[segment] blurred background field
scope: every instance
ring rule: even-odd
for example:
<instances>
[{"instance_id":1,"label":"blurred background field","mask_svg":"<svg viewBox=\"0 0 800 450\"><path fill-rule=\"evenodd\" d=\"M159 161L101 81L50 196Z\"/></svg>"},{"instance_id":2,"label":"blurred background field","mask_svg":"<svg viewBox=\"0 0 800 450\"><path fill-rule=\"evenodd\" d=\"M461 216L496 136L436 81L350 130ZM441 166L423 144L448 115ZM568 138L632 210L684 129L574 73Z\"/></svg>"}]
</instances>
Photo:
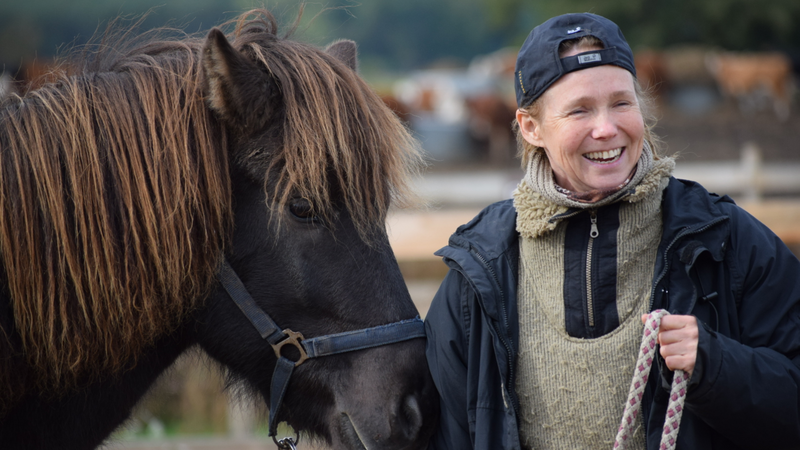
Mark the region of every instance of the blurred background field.
<instances>
[{"instance_id":1,"label":"blurred background field","mask_svg":"<svg viewBox=\"0 0 800 450\"><path fill-rule=\"evenodd\" d=\"M509 197L522 175L510 126L514 116L513 73L515 53L532 27L555 14L588 10L608 17L620 24L635 53L639 80L656 95L657 133L664 139L668 154L679 154L676 176L696 180L712 191L730 196L773 229L797 254L800 250L800 104L797 93L800 53L800 2L789 0L724 0L655 2L644 0L371 0L308 2L293 38L320 46L345 37L359 43L361 74L407 124L421 142L430 163L414 187L427 206L393 211L387 224L392 245L414 301L424 316L447 267L432 253L446 244L450 234L488 204ZM53 68L57 57L80 45L116 16L134 19L149 11L142 24L142 30L167 25L200 34L252 7L268 7L288 29L298 15L298 0L251 1L247 0L75 0L31 0L0 3L0 95L24 92L47 80L40 77ZM262 402L232 402L236 388L228 388L216 367L196 353L184 356L144 400L124 430L117 433L107 448L132 449L250 449L275 448L265 431L266 410Z\"/></svg>"}]
</instances>

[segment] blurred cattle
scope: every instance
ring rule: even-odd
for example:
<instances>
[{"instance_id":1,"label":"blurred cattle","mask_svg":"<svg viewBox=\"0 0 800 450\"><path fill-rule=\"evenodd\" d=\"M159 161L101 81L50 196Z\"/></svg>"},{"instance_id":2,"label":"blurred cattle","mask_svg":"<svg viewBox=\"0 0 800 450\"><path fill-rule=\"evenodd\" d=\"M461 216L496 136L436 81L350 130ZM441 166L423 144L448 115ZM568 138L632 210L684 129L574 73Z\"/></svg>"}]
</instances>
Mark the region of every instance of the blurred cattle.
<instances>
[{"instance_id":1,"label":"blurred cattle","mask_svg":"<svg viewBox=\"0 0 800 450\"><path fill-rule=\"evenodd\" d=\"M15 88L12 77L3 71L0 75L0 99L14 92L15 92Z\"/></svg>"},{"instance_id":2,"label":"blurred cattle","mask_svg":"<svg viewBox=\"0 0 800 450\"><path fill-rule=\"evenodd\" d=\"M44 58L35 59L23 61L19 67L4 72L0 72L0 99L4 96L14 94L23 95L30 91L35 90L48 83L55 81L59 75L65 73L70 68L65 64L54 59Z\"/></svg>"},{"instance_id":3,"label":"blurred cattle","mask_svg":"<svg viewBox=\"0 0 800 450\"><path fill-rule=\"evenodd\" d=\"M764 104L771 104L779 120L786 121L790 113L790 106L793 88L791 62L787 56L773 51L772 53L708 53L706 63L709 71L715 79L722 94L727 97L736 99L741 110L746 113L761 109Z\"/></svg>"},{"instance_id":4,"label":"blurred cattle","mask_svg":"<svg viewBox=\"0 0 800 450\"><path fill-rule=\"evenodd\" d=\"M698 86L713 85L714 81L708 71L706 64L706 58L709 51L708 47L697 45L680 45L670 47L662 52L668 71L669 79L671 86L684 85L691 85Z\"/></svg>"},{"instance_id":5,"label":"blurred cattle","mask_svg":"<svg viewBox=\"0 0 800 450\"><path fill-rule=\"evenodd\" d=\"M439 100L435 88L428 87L424 87L420 89L419 94L416 105L415 105L418 110L426 112L433 112L437 110L437 103Z\"/></svg>"},{"instance_id":6,"label":"blurred cattle","mask_svg":"<svg viewBox=\"0 0 800 450\"><path fill-rule=\"evenodd\" d=\"M686 85L706 85L714 82L708 71L706 61L709 49L703 46L687 45L681 45L660 50L648 49L638 50L634 56L634 62L637 73L637 77L642 87L654 89L661 93L665 92L677 86Z\"/></svg>"},{"instance_id":7,"label":"blurred cattle","mask_svg":"<svg viewBox=\"0 0 800 450\"><path fill-rule=\"evenodd\" d=\"M408 109L411 126L433 161L467 161L475 157L495 165L506 165L513 162L516 149L512 126L516 110L513 79L516 50L502 49L486 55L475 57L466 68L435 68L417 71L396 83L393 90L395 98ZM384 99L388 106L392 107L391 101Z\"/></svg>"},{"instance_id":8,"label":"blurred cattle","mask_svg":"<svg viewBox=\"0 0 800 450\"><path fill-rule=\"evenodd\" d=\"M464 100L468 116L468 128L471 138L478 143L490 163L494 165L507 165L515 161L516 143L512 125L515 120L516 110L516 99L514 91L514 73L518 49L509 47L473 58L467 71L473 78L487 80L483 88L469 93Z\"/></svg>"},{"instance_id":9,"label":"blurred cattle","mask_svg":"<svg viewBox=\"0 0 800 450\"><path fill-rule=\"evenodd\" d=\"M410 121L411 111L410 107L395 96L391 94L384 93L380 95L381 100L388 106L403 123L408 124Z\"/></svg>"},{"instance_id":10,"label":"blurred cattle","mask_svg":"<svg viewBox=\"0 0 800 450\"><path fill-rule=\"evenodd\" d=\"M484 55L480 55L473 58L469 65L468 70L471 75L477 77L491 78L504 83L509 82L512 86L511 90L513 95L513 84L515 67L518 50L516 47L506 47Z\"/></svg>"},{"instance_id":11,"label":"blurred cattle","mask_svg":"<svg viewBox=\"0 0 800 450\"><path fill-rule=\"evenodd\" d=\"M35 90L46 84L54 81L62 74L66 72L68 68L64 63L54 59L46 59L38 58L23 63L19 75L16 77L19 84L18 90L23 93L28 91Z\"/></svg>"},{"instance_id":12,"label":"blurred cattle","mask_svg":"<svg viewBox=\"0 0 800 450\"><path fill-rule=\"evenodd\" d=\"M489 162L494 165L506 165L514 160L516 150L515 139L512 127L516 112L516 104L510 104L501 95L492 93L485 93L464 98L469 118L468 128L472 138L484 144L488 155Z\"/></svg>"},{"instance_id":13,"label":"blurred cattle","mask_svg":"<svg viewBox=\"0 0 800 450\"><path fill-rule=\"evenodd\" d=\"M664 53L649 49L637 51L634 57L634 63L637 74L637 78L643 88L654 95L658 101L661 101L670 86L669 70L667 60Z\"/></svg>"}]
</instances>

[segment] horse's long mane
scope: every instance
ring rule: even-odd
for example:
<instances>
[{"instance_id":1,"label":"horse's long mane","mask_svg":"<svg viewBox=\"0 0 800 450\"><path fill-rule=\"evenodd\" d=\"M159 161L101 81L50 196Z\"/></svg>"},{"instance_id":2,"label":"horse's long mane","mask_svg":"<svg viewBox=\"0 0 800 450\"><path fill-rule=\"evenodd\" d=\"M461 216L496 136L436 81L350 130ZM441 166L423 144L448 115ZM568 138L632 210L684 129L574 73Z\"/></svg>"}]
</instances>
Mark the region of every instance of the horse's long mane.
<instances>
[{"instance_id":1,"label":"horse's long mane","mask_svg":"<svg viewBox=\"0 0 800 450\"><path fill-rule=\"evenodd\" d=\"M203 37L185 37L112 46L106 41L77 70L34 92L4 100L0 109L0 255L4 288L10 297L17 336L0 328L0 405L23 394L19 387L33 382L39 389L54 392L132 367L138 355L157 338L175 329L208 291L232 227L230 160L243 165L270 186L272 208L281 208L292 195L306 196L325 215L338 195L364 236L384 219L391 200L401 195L420 158L413 138L364 82L343 64L318 49L277 36L276 20L266 11L251 11L237 19L231 39L235 48L259 60L280 87L285 115L282 147L273 149L255 149L230 159L228 130L206 106L201 58ZM9 369L15 359L25 361L24 368ZM27 379L13 378L11 371Z\"/></svg>"},{"instance_id":2,"label":"horse's long mane","mask_svg":"<svg viewBox=\"0 0 800 450\"><path fill-rule=\"evenodd\" d=\"M27 366L41 389L72 385L96 374L122 371L156 338L174 329L205 291L217 265L231 221L228 166L221 130L211 119L200 92L198 42L147 43L126 53L105 51L92 57L91 63L104 67L99 71L61 75L58 80L24 96L6 100L0 112L0 246L4 277Z\"/></svg>"}]
</instances>

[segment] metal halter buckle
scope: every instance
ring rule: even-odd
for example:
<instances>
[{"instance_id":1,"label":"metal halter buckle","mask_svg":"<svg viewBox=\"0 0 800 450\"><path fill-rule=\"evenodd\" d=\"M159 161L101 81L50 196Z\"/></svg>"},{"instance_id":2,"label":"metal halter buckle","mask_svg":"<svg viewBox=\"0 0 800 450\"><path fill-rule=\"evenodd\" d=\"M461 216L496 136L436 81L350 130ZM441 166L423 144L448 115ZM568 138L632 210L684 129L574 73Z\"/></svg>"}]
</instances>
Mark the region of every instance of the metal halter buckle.
<instances>
[{"instance_id":1,"label":"metal halter buckle","mask_svg":"<svg viewBox=\"0 0 800 450\"><path fill-rule=\"evenodd\" d=\"M296 440L290 437L283 438L279 440L274 436L272 437L274 442L280 450L297 450L296 446L299 441L299 434L296 434Z\"/></svg>"},{"instance_id":2,"label":"metal halter buckle","mask_svg":"<svg viewBox=\"0 0 800 450\"><path fill-rule=\"evenodd\" d=\"M284 345L290 344L295 346L300 353L299 359L295 362L294 367L297 367L309 358L308 357L307 353L300 341L304 340L303 334L296 332L286 328L283 332L288 337L277 343L272 345L272 346L277 358L281 358L281 350Z\"/></svg>"}]
</instances>

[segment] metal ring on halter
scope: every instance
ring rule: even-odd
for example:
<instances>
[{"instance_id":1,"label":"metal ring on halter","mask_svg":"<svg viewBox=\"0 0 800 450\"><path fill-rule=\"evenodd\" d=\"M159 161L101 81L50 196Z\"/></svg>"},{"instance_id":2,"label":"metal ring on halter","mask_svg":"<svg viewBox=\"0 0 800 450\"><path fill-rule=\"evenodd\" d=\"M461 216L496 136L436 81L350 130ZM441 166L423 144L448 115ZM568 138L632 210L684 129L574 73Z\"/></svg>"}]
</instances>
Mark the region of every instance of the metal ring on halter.
<instances>
[{"instance_id":1,"label":"metal ring on halter","mask_svg":"<svg viewBox=\"0 0 800 450\"><path fill-rule=\"evenodd\" d=\"M296 446L299 442L299 435L300 434L296 433L296 440L290 437L286 437L279 440L274 436L272 436L274 442L280 450L297 450Z\"/></svg>"}]
</instances>

